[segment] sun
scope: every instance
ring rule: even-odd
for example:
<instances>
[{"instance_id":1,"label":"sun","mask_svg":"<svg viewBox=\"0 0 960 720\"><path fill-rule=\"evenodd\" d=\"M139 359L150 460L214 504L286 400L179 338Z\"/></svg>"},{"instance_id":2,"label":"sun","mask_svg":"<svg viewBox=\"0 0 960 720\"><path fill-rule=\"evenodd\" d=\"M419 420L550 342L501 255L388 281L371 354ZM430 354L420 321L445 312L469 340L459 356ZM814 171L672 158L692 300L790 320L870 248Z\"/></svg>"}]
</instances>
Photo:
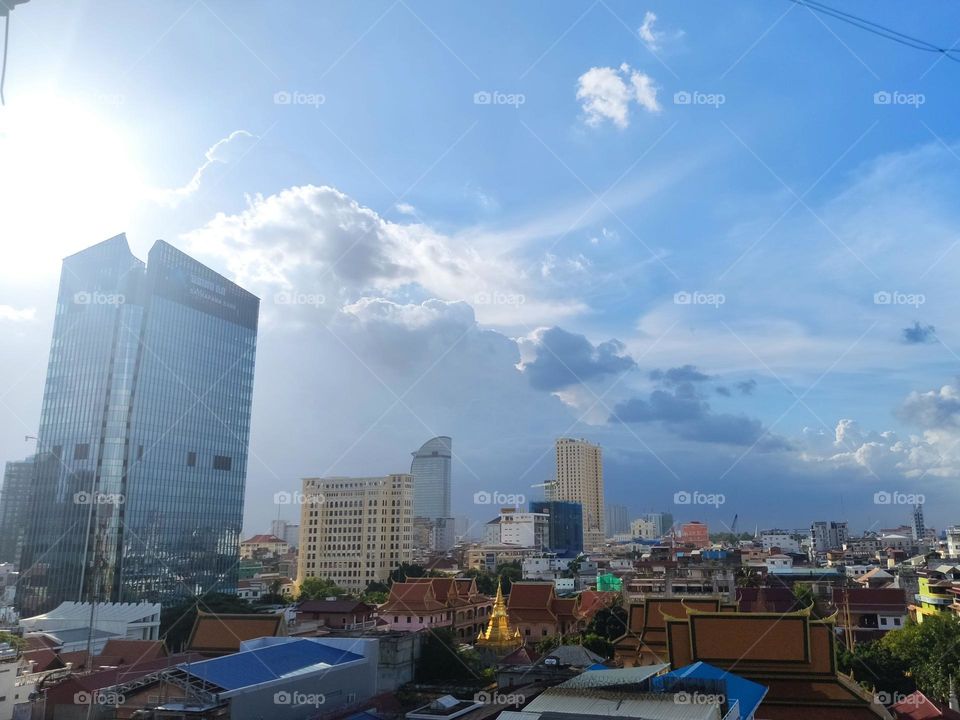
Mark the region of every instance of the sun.
<instances>
[{"instance_id":1,"label":"sun","mask_svg":"<svg viewBox=\"0 0 960 720\"><path fill-rule=\"evenodd\" d=\"M109 102L101 98L86 103L55 96L27 95L0 109L0 276L22 280L58 271L60 259L74 250L124 230L144 193L131 144L118 126L110 121Z\"/></svg>"}]
</instances>

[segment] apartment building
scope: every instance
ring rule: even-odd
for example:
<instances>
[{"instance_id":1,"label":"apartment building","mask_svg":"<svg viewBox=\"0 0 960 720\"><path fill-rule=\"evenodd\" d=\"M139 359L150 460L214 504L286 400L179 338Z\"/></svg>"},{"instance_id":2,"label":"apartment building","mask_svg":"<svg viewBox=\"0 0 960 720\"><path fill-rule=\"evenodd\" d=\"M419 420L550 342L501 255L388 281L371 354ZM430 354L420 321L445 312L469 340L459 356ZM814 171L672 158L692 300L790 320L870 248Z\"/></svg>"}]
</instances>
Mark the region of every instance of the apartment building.
<instances>
[{"instance_id":1,"label":"apartment building","mask_svg":"<svg viewBox=\"0 0 960 720\"><path fill-rule=\"evenodd\" d=\"M556 479L550 490L550 500L570 501L580 503L583 511L583 546L585 550L590 550L603 544L605 533L605 515L602 452L601 447L585 441L568 438L559 438L556 442Z\"/></svg>"},{"instance_id":2,"label":"apartment building","mask_svg":"<svg viewBox=\"0 0 960 720\"><path fill-rule=\"evenodd\" d=\"M386 582L391 571L403 563L412 561L413 503L413 476L409 474L393 474L383 477L337 477L304 479L301 499L300 548L298 571L298 584L308 577L324 577L347 589L363 591L371 581Z\"/></svg>"}]
</instances>

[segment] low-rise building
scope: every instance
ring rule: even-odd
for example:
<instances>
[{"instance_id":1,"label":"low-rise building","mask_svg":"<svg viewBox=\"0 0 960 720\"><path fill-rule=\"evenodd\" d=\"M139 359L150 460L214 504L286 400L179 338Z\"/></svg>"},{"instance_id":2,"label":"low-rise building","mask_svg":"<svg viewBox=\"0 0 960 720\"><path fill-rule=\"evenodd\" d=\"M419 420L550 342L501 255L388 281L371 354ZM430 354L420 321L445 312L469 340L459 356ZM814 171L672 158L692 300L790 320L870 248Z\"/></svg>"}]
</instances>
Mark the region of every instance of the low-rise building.
<instances>
[{"instance_id":1,"label":"low-rise building","mask_svg":"<svg viewBox=\"0 0 960 720\"><path fill-rule=\"evenodd\" d=\"M287 541L272 534L257 534L248 539L242 541L240 545L240 555L241 559L253 559L270 558L286 554L289 549L289 545Z\"/></svg>"},{"instance_id":2,"label":"low-rise building","mask_svg":"<svg viewBox=\"0 0 960 720\"><path fill-rule=\"evenodd\" d=\"M512 626L518 628L522 637L526 643L533 644L549 636L561 636L579 631L584 625L583 619L579 611L577 598L561 598L557 596L553 583L533 582L513 582L507 602L507 608Z\"/></svg>"},{"instance_id":3,"label":"low-rise building","mask_svg":"<svg viewBox=\"0 0 960 720\"><path fill-rule=\"evenodd\" d=\"M837 611L837 628L840 633L852 633L856 642L873 640L892 630L902 628L906 623L908 616L906 594L903 589L895 588L874 589L868 588L834 588L832 592L832 605Z\"/></svg>"},{"instance_id":4,"label":"low-rise building","mask_svg":"<svg viewBox=\"0 0 960 720\"><path fill-rule=\"evenodd\" d=\"M406 632L443 627L450 627L460 640L471 641L487 623L487 619L493 607L493 599L480 593L473 578L409 578L404 582L393 583L387 602L379 607L379 616L386 629Z\"/></svg>"}]
</instances>

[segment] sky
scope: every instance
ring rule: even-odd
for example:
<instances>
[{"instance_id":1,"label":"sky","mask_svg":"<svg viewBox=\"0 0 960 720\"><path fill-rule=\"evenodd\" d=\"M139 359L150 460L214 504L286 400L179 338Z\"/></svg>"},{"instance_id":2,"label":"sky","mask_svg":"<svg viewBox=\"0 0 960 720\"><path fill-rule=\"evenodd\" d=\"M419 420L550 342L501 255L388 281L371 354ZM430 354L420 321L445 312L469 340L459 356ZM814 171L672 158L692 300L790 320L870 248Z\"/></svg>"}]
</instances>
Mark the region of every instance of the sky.
<instances>
[{"instance_id":1,"label":"sky","mask_svg":"<svg viewBox=\"0 0 960 720\"><path fill-rule=\"evenodd\" d=\"M412 451L436 434L454 437L454 513L485 522L496 509L473 501L479 491L542 497L538 485L552 476L555 437L581 437L603 445L607 502L707 522L711 529L802 528L819 519L848 520L855 531L907 524L914 501L923 501L928 527L956 524L960 459L960 329L955 300L960 257L958 62L869 34L791 1L693 2L329 2L33 0L13 10L4 108L0 117L0 460L24 458L37 428L61 258L123 231L140 258L161 237L259 295L261 306L245 519L246 532L264 532L273 518L295 519L297 509L274 503L274 493L297 489L303 476L407 473ZM923 8L835 0L833 6L945 48L959 42L960 8L945 4Z\"/></svg>"}]
</instances>

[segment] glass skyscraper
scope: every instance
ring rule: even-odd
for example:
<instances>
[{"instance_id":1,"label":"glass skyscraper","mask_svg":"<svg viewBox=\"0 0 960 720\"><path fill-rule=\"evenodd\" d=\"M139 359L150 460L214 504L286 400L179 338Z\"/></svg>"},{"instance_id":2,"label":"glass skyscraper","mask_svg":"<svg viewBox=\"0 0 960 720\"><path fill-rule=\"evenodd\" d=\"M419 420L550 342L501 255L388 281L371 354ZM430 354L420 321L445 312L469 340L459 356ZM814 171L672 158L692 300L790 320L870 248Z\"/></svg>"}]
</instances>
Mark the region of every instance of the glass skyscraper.
<instances>
[{"instance_id":1,"label":"glass skyscraper","mask_svg":"<svg viewBox=\"0 0 960 720\"><path fill-rule=\"evenodd\" d=\"M34 493L22 556L17 601L23 612L40 613L64 601L157 601L165 603L210 590L229 592L235 590L247 460L259 299L161 240L150 249L147 265L132 255L125 237L120 235L64 259L38 437Z\"/></svg>"},{"instance_id":2,"label":"glass skyscraper","mask_svg":"<svg viewBox=\"0 0 960 720\"><path fill-rule=\"evenodd\" d=\"M410 472L414 479L414 518L428 519L432 526L433 539L431 543L433 549L444 551L452 547L454 540L454 522L451 516L451 482L452 438L445 436L439 436L427 441L413 455Z\"/></svg>"},{"instance_id":3,"label":"glass skyscraper","mask_svg":"<svg viewBox=\"0 0 960 720\"><path fill-rule=\"evenodd\" d=\"M565 501L546 500L544 501L530 501L528 510L532 513L549 513L550 519L548 525L550 551L555 552L561 557L575 557L583 552L583 509L580 503Z\"/></svg>"},{"instance_id":4,"label":"glass skyscraper","mask_svg":"<svg viewBox=\"0 0 960 720\"><path fill-rule=\"evenodd\" d=\"M19 561L26 521L29 514L29 504L34 481L34 468L33 457L25 460L6 462L2 490L0 494L0 563L15 563Z\"/></svg>"}]
</instances>

